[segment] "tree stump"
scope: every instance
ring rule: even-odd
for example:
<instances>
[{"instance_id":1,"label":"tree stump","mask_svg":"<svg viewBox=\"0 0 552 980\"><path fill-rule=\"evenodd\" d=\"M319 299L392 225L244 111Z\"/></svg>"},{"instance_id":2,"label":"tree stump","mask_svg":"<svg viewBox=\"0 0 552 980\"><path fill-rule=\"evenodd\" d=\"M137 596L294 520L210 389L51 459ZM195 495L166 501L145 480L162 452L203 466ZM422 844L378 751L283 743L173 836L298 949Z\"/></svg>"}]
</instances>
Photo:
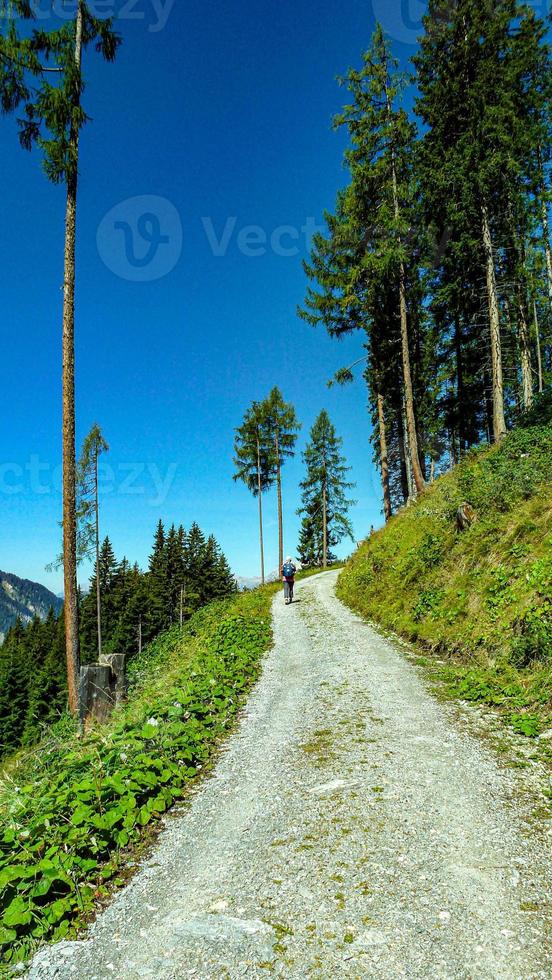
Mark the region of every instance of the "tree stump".
<instances>
[{"instance_id":1,"label":"tree stump","mask_svg":"<svg viewBox=\"0 0 552 980\"><path fill-rule=\"evenodd\" d=\"M477 515L473 507L469 503L465 502L460 505L457 511L456 521L457 525L457 530L460 532L466 531L472 526L476 519Z\"/></svg>"},{"instance_id":2,"label":"tree stump","mask_svg":"<svg viewBox=\"0 0 552 980\"><path fill-rule=\"evenodd\" d=\"M81 667L80 678L80 687L79 698L82 722L86 726L88 722L95 721L102 723L108 720L115 705L115 687L110 665L92 664Z\"/></svg>"},{"instance_id":3,"label":"tree stump","mask_svg":"<svg viewBox=\"0 0 552 980\"><path fill-rule=\"evenodd\" d=\"M114 686L115 702L118 707L126 698L127 690L126 667L126 659L124 654L103 654L100 658L100 664L109 667L112 673L112 679Z\"/></svg>"},{"instance_id":4,"label":"tree stump","mask_svg":"<svg viewBox=\"0 0 552 980\"><path fill-rule=\"evenodd\" d=\"M101 655L100 663L83 666L80 673L80 686L79 697L81 720L82 724L85 728L93 721L104 723L108 720L114 708L119 705L125 700L127 692L125 655L120 654Z\"/></svg>"}]
</instances>

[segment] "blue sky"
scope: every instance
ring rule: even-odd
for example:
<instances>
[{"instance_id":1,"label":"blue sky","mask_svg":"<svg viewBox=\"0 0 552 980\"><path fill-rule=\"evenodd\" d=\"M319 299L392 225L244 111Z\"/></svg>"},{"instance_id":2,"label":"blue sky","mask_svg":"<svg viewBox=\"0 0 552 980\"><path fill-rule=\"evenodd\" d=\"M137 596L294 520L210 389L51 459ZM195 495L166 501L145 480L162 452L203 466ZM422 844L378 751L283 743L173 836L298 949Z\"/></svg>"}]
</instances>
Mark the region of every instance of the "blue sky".
<instances>
[{"instance_id":1,"label":"blue sky","mask_svg":"<svg viewBox=\"0 0 552 980\"><path fill-rule=\"evenodd\" d=\"M172 0L102 0L97 10L115 10L124 42L115 66L104 65L92 51L85 56L86 107L92 119L82 136L77 298L77 405L78 443L97 419L111 447L103 480L102 531L110 535L117 554L146 564L156 520L200 525L217 536L237 574L254 575L258 570L256 504L243 487L232 482L232 434L248 405L278 384L303 421L300 450L317 413L325 406L343 440L359 500L352 515L357 540L381 520L379 482L372 465L366 394L361 380L351 388L327 390L327 378L362 353L360 335L339 343L299 321L295 312L305 293L302 264L309 232L346 178L342 166L343 139L329 124L343 97L335 80L367 47L377 14L395 41L403 62L411 55L423 5L417 2L296 0L233 3ZM64 193L44 178L38 151L29 156L19 148L14 120L0 119L3 191L0 201L2 289L2 352L0 484L0 567L61 590L61 576L43 570L59 549L60 489L60 334ZM295 517L302 466L300 455L285 467L286 551L295 551L299 518ZM276 504L272 494L265 499L268 569L277 566Z\"/></svg>"}]
</instances>

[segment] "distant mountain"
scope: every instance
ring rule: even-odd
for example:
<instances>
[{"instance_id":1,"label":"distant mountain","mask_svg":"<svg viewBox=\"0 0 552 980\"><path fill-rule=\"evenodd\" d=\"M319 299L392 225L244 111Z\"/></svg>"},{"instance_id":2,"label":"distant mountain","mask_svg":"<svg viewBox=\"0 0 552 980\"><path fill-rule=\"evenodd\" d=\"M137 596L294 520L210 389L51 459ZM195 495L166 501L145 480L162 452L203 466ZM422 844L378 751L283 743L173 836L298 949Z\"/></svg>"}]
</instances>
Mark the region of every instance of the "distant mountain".
<instances>
[{"instance_id":1,"label":"distant mountain","mask_svg":"<svg viewBox=\"0 0 552 980\"><path fill-rule=\"evenodd\" d=\"M3 641L8 630L16 621L18 617L25 623L30 622L37 615L43 620L52 606L57 614L60 610L63 604L62 600L40 584L21 579L14 575L0 571L0 643Z\"/></svg>"},{"instance_id":2,"label":"distant mountain","mask_svg":"<svg viewBox=\"0 0 552 980\"><path fill-rule=\"evenodd\" d=\"M260 576L249 577L239 576L235 576L239 591L245 591L257 588L261 585L261 580ZM278 581L280 576L277 569L266 574L265 579L266 583L270 583ZM294 562L298 571L303 567L299 561L295 560Z\"/></svg>"},{"instance_id":3,"label":"distant mountain","mask_svg":"<svg viewBox=\"0 0 552 980\"><path fill-rule=\"evenodd\" d=\"M261 585L261 580L260 576L251 577L235 576L235 578L239 591L248 591L256 588ZM266 582L276 581L278 577L277 571L266 576Z\"/></svg>"}]
</instances>

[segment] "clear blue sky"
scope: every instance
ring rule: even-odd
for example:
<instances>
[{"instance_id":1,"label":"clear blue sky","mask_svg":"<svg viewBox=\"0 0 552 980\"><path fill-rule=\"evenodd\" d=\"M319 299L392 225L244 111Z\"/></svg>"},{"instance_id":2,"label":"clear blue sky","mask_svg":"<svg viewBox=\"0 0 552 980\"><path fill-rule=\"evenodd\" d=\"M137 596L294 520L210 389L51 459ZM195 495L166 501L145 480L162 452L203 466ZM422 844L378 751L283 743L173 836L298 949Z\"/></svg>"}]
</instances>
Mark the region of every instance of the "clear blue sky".
<instances>
[{"instance_id":1,"label":"clear blue sky","mask_svg":"<svg viewBox=\"0 0 552 980\"><path fill-rule=\"evenodd\" d=\"M331 131L330 120L343 98L334 77L358 61L373 32L375 11L395 40L403 62L411 55L423 4L373 0L373 4L349 0L272 0L223 3L112 0L111 8L140 17L117 22L125 41L115 66L104 65L92 51L85 57L86 107L92 118L82 137L77 299L77 386L78 442L97 419L111 447L103 491L102 530L111 536L117 555L146 564L156 521L197 523L217 536L237 574L258 574L256 505L243 486L232 483L232 435L250 401L264 397L275 383L294 404L303 423L300 450L317 413L325 406L343 439L359 501L352 514L357 540L381 520L379 481L372 464L366 394L361 380L352 388L327 390L326 379L362 353L360 335L339 343L298 321L295 310L304 298L305 224L333 206L336 189L344 183L342 136ZM61 576L43 570L60 547L60 333L64 192L43 177L38 150L30 156L18 147L14 120L0 119L3 191L0 201L2 289L2 430L0 472L0 567L61 590ZM285 470L286 551L295 552L299 519L295 516L302 465L299 455ZM275 498L266 497L268 569L277 566Z\"/></svg>"}]
</instances>

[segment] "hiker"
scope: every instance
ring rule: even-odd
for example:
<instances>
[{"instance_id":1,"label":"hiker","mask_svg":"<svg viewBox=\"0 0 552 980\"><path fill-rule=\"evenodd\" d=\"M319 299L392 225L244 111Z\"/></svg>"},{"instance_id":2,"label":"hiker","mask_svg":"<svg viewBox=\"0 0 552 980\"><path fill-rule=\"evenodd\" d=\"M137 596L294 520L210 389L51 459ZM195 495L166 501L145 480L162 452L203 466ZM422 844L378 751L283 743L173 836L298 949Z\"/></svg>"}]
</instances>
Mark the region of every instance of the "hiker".
<instances>
[{"instance_id":1,"label":"hiker","mask_svg":"<svg viewBox=\"0 0 552 980\"><path fill-rule=\"evenodd\" d=\"M291 557L287 557L282 567L281 573L284 583L284 587L285 605L289 604L293 602L294 581L296 572L296 567Z\"/></svg>"}]
</instances>

